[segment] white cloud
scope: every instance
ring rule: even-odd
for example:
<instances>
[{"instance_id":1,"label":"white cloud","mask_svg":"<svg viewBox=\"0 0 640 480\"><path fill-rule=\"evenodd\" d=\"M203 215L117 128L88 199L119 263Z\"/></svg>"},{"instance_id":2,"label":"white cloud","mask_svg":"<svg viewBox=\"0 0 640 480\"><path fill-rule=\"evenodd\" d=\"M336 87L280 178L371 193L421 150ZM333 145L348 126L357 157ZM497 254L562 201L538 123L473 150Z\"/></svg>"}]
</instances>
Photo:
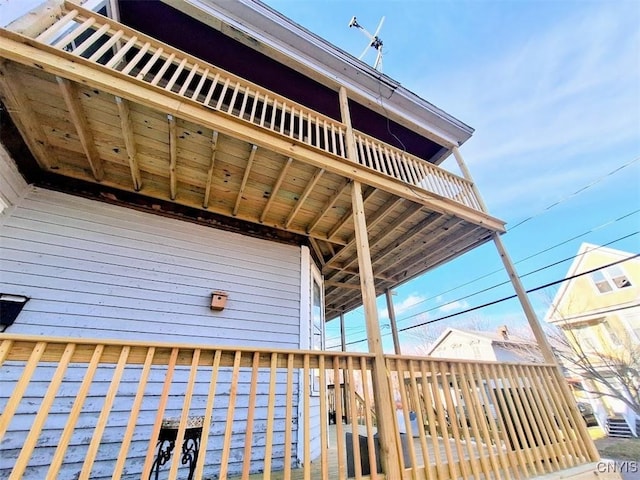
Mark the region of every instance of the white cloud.
<instances>
[{"instance_id":1,"label":"white cloud","mask_svg":"<svg viewBox=\"0 0 640 480\"><path fill-rule=\"evenodd\" d=\"M461 149L491 209L499 211L531 208L531 199L537 199L542 191L567 192L635 157L640 151L640 29L637 23L640 17L636 2L593 2L575 10L570 18L559 18L556 23L526 42L509 44L503 49L472 65L460 65L459 71L449 71L437 90L452 92L442 104L476 128L475 136Z\"/></svg>"},{"instance_id":2,"label":"white cloud","mask_svg":"<svg viewBox=\"0 0 640 480\"><path fill-rule=\"evenodd\" d=\"M439 307L439 311L443 313L448 313L469 308L468 302L461 300L455 300L457 301L450 302L446 304Z\"/></svg>"},{"instance_id":3,"label":"white cloud","mask_svg":"<svg viewBox=\"0 0 640 480\"><path fill-rule=\"evenodd\" d=\"M427 298L417 293L413 293L401 301L396 303L394 300L393 306L396 317L406 312L416 305L424 301ZM380 318L389 318L389 312L387 308L382 308L379 313Z\"/></svg>"}]
</instances>

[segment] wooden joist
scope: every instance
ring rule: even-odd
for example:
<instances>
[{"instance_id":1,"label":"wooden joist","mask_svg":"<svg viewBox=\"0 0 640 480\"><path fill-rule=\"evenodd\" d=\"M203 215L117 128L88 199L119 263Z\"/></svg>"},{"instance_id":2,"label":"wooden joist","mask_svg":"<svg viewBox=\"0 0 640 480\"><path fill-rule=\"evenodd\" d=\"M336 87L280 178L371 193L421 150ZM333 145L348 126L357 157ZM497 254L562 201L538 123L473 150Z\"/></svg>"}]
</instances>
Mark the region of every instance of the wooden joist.
<instances>
[{"instance_id":1,"label":"wooden joist","mask_svg":"<svg viewBox=\"0 0 640 480\"><path fill-rule=\"evenodd\" d=\"M371 230L397 207L403 202L403 199L398 198L385 204L383 208L377 211L367 222L368 229ZM355 245L355 236L353 236L343 249L326 261L326 266L329 267L338 262L339 259L348 255L353 262L357 261L356 257L353 254L353 248ZM413 207L419 209L418 205Z\"/></svg>"},{"instance_id":2,"label":"wooden joist","mask_svg":"<svg viewBox=\"0 0 640 480\"><path fill-rule=\"evenodd\" d=\"M72 121L75 127L91 170L96 181L100 182L104 177L104 170L102 160L97 150L91 129L88 123L83 107L77 94L77 89L74 83L62 77L56 77L59 86L68 109Z\"/></svg>"},{"instance_id":3,"label":"wooden joist","mask_svg":"<svg viewBox=\"0 0 640 480\"><path fill-rule=\"evenodd\" d=\"M239 189L234 207L232 212L233 216L237 215L249 177L254 161L258 147L252 144L251 149L243 176L241 184Z\"/></svg>"},{"instance_id":4,"label":"wooden joist","mask_svg":"<svg viewBox=\"0 0 640 480\"><path fill-rule=\"evenodd\" d=\"M315 229L318 224L331 208L335 205L338 200L347 190L351 183L349 179L345 179L341 187L337 188L336 193L329 198L325 205L321 208L316 216L307 228L307 233L311 233Z\"/></svg>"},{"instance_id":5,"label":"wooden joist","mask_svg":"<svg viewBox=\"0 0 640 480\"><path fill-rule=\"evenodd\" d=\"M311 178L306 184L305 190L299 198L294 208L289 215L286 220L284 224L285 228L289 228L292 222L296 215L302 207L307 198L314 188L322 176L326 171L323 169L318 169Z\"/></svg>"},{"instance_id":6,"label":"wooden joist","mask_svg":"<svg viewBox=\"0 0 640 480\"><path fill-rule=\"evenodd\" d=\"M138 159L130 111L129 102L117 96L115 98L119 113L123 138L124 138L134 190L139 191L142 187L142 182Z\"/></svg>"},{"instance_id":7,"label":"wooden joist","mask_svg":"<svg viewBox=\"0 0 640 480\"><path fill-rule=\"evenodd\" d=\"M347 223L353 219L353 208L343 216L343 217L327 234L327 239L332 240L337 234ZM376 192L376 189L368 189L363 195L363 202L365 207L372 198Z\"/></svg>"},{"instance_id":8,"label":"wooden joist","mask_svg":"<svg viewBox=\"0 0 640 480\"><path fill-rule=\"evenodd\" d=\"M39 122L28 98L23 90L18 76L15 72L15 66L9 62L3 61L0 65L0 86L3 92L2 99L14 119L24 134L27 144L40 166L46 170L57 169L59 163L40 122Z\"/></svg>"},{"instance_id":9,"label":"wooden joist","mask_svg":"<svg viewBox=\"0 0 640 480\"><path fill-rule=\"evenodd\" d=\"M218 141L219 133L215 130L212 135L211 144L211 153L210 164L207 172L206 183L205 191L203 201L203 208L208 208L209 204L213 178L213 174L215 165L216 155L218 147Z\"/></svg>"},{"instance_id":10,"label":"wooden joist","mask_svg":"<svg viewBox=\"0 0 640 480\"><path fill-rule=\"evenodd\" d=\"M170 188L170 199L175 201L177 193L177 179L176 175L177 153L177 130L175 117L172 115L167 115L169 138L169 154L170 162L169 166Z\"/></svg>"},{"instance_id":11,"label":"wooden joist","mask_svg":"<svg viewBox=\"0 0 640 480\"><path fill-rule=\"evenodd\" d=\"M263 223L268 213L270 208L276 200L278 191L287 175L288 170L293 162L293 158L289 157L282 168L276 182L272 188L267 203L264 208L260 216L260 222Z\"/></svg>"}]
</instances>

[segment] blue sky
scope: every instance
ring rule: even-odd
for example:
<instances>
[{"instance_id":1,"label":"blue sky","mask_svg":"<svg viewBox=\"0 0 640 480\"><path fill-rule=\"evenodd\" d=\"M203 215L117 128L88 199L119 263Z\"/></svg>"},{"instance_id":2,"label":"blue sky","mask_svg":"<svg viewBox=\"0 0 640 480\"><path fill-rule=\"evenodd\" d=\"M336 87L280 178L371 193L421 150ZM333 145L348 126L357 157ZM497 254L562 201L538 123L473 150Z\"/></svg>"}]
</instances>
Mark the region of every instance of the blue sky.
<instances>
[{"instance_id":1,"label":"blue sky","mask_svg":"<svg viewBox=\"0 0 640 480\"><path fill-rule=\"evenodd\" d=\"M531 275L525 274L575 255L583 241L637 253L640 246L640 140L640 1L556 1L544 0L426 1L267 0L268 4L306 28L357 57L366 45L366 37L347 25L354 14L362 25L372 32L383 15L386 19L380 35L384 43L383 71L403 85L477 130L461 150L492 214L506 221L509 232L502 237L527 289L563 278L572 262L566 261ZM513 294L509 285L468 296L508 280L492 243L398 288L394 297L400 329ZM517 301L511 301L434 324L433 331L449 326L475 324L490 329L505 323L517 331L527 323ZM347 315L347 343L365 338L362 311ZM554 288L530 295L535 308L542 319ZM327 345L339 343L337 321L327 324ZM383 334L389 333L385 299L378 299ZM401 333L402 343L415 343L415 337ZM350 344L349 349L364 350L367 343ZM386 350L392 350L390 335L384 335ZM373 50L363 59L371 64L375 57ZM443 167L457 171L452 158Z\"/></svg>"}]
</instances>

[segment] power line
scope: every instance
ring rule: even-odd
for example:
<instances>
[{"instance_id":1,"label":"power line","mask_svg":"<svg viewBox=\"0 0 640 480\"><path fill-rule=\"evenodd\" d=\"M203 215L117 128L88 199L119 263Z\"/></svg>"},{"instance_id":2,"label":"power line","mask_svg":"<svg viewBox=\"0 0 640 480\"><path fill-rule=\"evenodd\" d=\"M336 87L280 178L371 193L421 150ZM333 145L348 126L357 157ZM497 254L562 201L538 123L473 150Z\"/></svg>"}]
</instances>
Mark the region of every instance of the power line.
<instances>
[{"instance_id":1,"label":"power line","mask_svg":"<svg viewBox=\"0 0 640 480\"><path fill-rule=\"evenodd\" d=\"M581 253L583 254L577 254L546 265L521 275L519 276L522 278L555 266L574 259L585 254L586 252ZM464 296L453 300L447 303L458 302L472 297L510 283L511 281L507 280L502 282ZM595 250L605 247L636 235L640 232L636 231L595 248ZM407 320L421 314L440 308L442 306L437 306L430 309L398 320L398 322Z\"/></svg>"},{"instance_id":2,"label":"power line","mask_svg":"<svg viewBox=\"0 0 640 480\"><path fill-rule=\"evenodd\" d=\"M557 261L519 276L522 278L574 259L582 255L587 252L580 253ZM474 292L465 296L452 300L448 303L458 302L507 284L511 282L505 281ZM454 288L411 305L413 307L432 299L458 289L488 276L486 275ZM618 238L599 246L594 249L595 250L608 246L636 235L640 232L636 231ZM397 323L403 322L415 317L441 308L443 306L439 305L398 320ZM516 264L534 257L540 254L548 251L578 237L574 237L568 240L525 258L515 262ZM606 223L591 230L585 234L613 223L639 212L640 210L636 210L617 219ZM350 334L364 333L366 329L360 328L356 331L351 330ZM336 340L341 337L330 337L329 340ZM502 270L497 270L495 273Z\"/></svg>"},{"instance_id":3,"label":"power line","mask_svg":"<svg viewBox=\"0 0 640 480\"><path fill-rule=\"evenodd\" d=\"M611 225L640 212L640 208L613 220L610 220L604 223L578 235L572 237L538 252L521 259L513 263L516 265L559 247L579 238ZM413 306L417 305L454 291L488 277L496 273L503 272L502 267L493 271L476 278L465 283L417 302ZM608 243L602 246L610 245L625 238L625 236ZM632 235L639 233L635 232Z\"/></svg>"},{"instance_id":4,"label":"power line","mask_svg":"<svg viewBox=\"0 0 640 480\"><path fill-rule=\"evenodd\" d=\"M602 176L572 193L566 197L555 202L539 212L521 221L508 230L511 231L530 220L543 214L558 205L565 202L599 183L605 179L613 175L639 161L640 157L637 157ZM515 265L528 260L586 235L594 232L638 213L640 209L638 209L579 234L529 256L514 262ZM465 283L415 303L412 307L459 289L502 271L502 269L497 269ZM463 300L506 284L508 281L500 283L484 289L448 303ZM551 267L575 257L574 256L543 267L534 271L520 276L523 277ZM639 232L635 232L630 235L617 239L601 246L610 245ZM433 307L435 308L399 320L399 322L412 318L417 315L427 312L440 307ZM384 109L381 98L379 98L381 106ZM359 332L364 332L365 330L359 328ZM329 337L336 340L339 337ZM379 92L381 97L383 93Z\"/></svg>"},{"instance_id":5,"label":"power line","mask_svg":"<svg viewBox=\"0 0 640 480\"><path fill-rule=\"evenodd\" d=\"M547 212L556 206L561 204L594 186L607 178L632 165L640 160L640 156L622 165L579 189L567 196L549 205L537 213L520 221L509 229L511 231L529 221Z\"/></svg>"},{"instance_id":6,"label":"power line","mask_svg":"<svg viewBox=\"0 0 640 480\"><path fill-rule=\"evenodd\" d=\"M459 312L423 322L410 326L398 329L398 332L405 331L423 326L441 321L484 308L517 298L516 293L484 304L469 308ZM593 269L558 280L544 284L526 291L527 294L547 288L554 285L575 279L618 264L640 257L640 254L636 254ZM360 343L367 340L366 338L360 340L348 342L344 346ZM384 337L390 334L383 334Z\"/></svg>"}]
</instances>

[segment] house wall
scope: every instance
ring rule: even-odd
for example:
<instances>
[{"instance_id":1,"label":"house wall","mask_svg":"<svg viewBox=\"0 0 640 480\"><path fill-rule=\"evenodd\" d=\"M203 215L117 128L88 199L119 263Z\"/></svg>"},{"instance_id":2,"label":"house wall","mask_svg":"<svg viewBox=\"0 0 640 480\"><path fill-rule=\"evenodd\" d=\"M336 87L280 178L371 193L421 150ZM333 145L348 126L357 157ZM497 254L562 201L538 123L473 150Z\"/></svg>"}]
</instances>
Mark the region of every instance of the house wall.
<instances>
[{"instance_id":1,"label":"house wall","mask_svg":"<svg viewBox=\"0 0 640 480\"><path fill-rule=\"evenodd\" d=\"M547 313L547 320L562 328L568 341L576 351L581 351L593 355L592 360L596 366L601 361L598 356L617 356L622 352L635 348L640 340L640 307L634 306L640 296L640 261L636 259L624 261L617 265L631 285L624 288L615 288L608 292L600 293L590 274L572 279L557 295L555 302L558 308ZM601 248L585 244L580 251L580 255L568 273L572 275L593 270L609 264L623 260L633 254L608 248ZM595 405L601 425L605 425L607 416L626 415L628 408L621 400L607 395L607 387L597 382L586 382L590 391L606 393L603 395L593 394L590 402ZM636 423L633 418L629 425ZM622 391L621 387L613 390Z\"/></svg>"},{"instance_id":2,"label":"house wall","mask_svg":"<svg viewBox=\"0 0 640 480\"><path fill-rule=\"evenodd\" d=\"M19 172L2 144L0 144L0 224L8 215L8 209L18 203L27 190L27 184Z\"/></svg>"},{"instance_id":3,"label":"house wall","mask_svg":"<svg viewBox=\"0 0 640 480\"><path fill-rule=\"evenodd\" d=\"M0 232L0 291L31 297L9 332L32 335L82 337L299 349L301 344L301 300L308 292L301 292L301 279L310 273L301 271L303 250L298 247L275 243L25 185L16 178L0 187L1 198L10 197L16 206L3 211ZM109 367L97 375L98 382L77 427L61 478L74 478L83 466L81 452L90 437L113 369ZM42 478L67 417L56 414L56 407L67 411L76 391L64 391L54 405L44 440L40 442L28 469L28 478ZM0 462L0 477L11 468L39 405L36 401L23 403L3 441ZM123 422L108 425L91 478L109 478L131 403L115 404L114 412L123 411ZM216 404L205 473L215 474L215 464L219 459L230 381L229 371L222 371L217 390L223 395ZM241 372L233 439L230 472L242 468L249 371ZM141 413L127 464L128 473L138 478L149 440L148 435L155 418L155 406L150 405ZM258 391L264 393L257 402L252 470L261 470L265 437L268 373L261 372ZM284 459L285 377L279 378L274 452L274 467ZM177 371L166 416L176 416L181 409L186 372ZM45 391L55 366L37 370L27 395L36 399ZM139 376L136 368L127 368L121 389L132 402ZM220 289L229 293L226 309L218 313L209 310L211 291ZM160 393L165 375L160 368L152 373L146 396ZM19 377L21 367L5 363L0 374L8 386ZM197 388L190 414L196 415L204 413L205 397ZM78 383L85 369L73 366L66 375ZM6 404L10 389L0 390L0 410ZM198 383L205 386L208 378L204 369ZM3 179L10 164L1 161ZM294 425L294 457L297 449L297 431ZM302 393L295 375L295 396ZM27 193L20 198L20 188Z\"/></svg>"},{"instance_id":4,"label":"house wall","mask_svg":"<svg viewBox=\"0 0 640 480\"><path fill-rule=\"evenodd\" d=\"M431 356L439 358L449 358L471 360L492 361L496 361L496 355L490 341L486 341L482 339L453 331L430 353Z\"/></svg>"},{"instance_id":5,"label":"house wall","mask_svg":"<svg viewBox=\"0 0 640 480\"><path fill-rule=\"evenodd\" d=\"M631 282L631 286L627 288L615 289L610 292L600 293L596 287L590 275L584 275L571 280L566 288L566 292L553 315L552 320L560 322L570 319L574 316L633 302L640 296L640 260L635 259L630 261L623 262L617 265ZM585 253L575 274L586 272L623 259L631 255L624 252L619 252L609 249L597 249Z\"/></svg>"}]
</instances>

